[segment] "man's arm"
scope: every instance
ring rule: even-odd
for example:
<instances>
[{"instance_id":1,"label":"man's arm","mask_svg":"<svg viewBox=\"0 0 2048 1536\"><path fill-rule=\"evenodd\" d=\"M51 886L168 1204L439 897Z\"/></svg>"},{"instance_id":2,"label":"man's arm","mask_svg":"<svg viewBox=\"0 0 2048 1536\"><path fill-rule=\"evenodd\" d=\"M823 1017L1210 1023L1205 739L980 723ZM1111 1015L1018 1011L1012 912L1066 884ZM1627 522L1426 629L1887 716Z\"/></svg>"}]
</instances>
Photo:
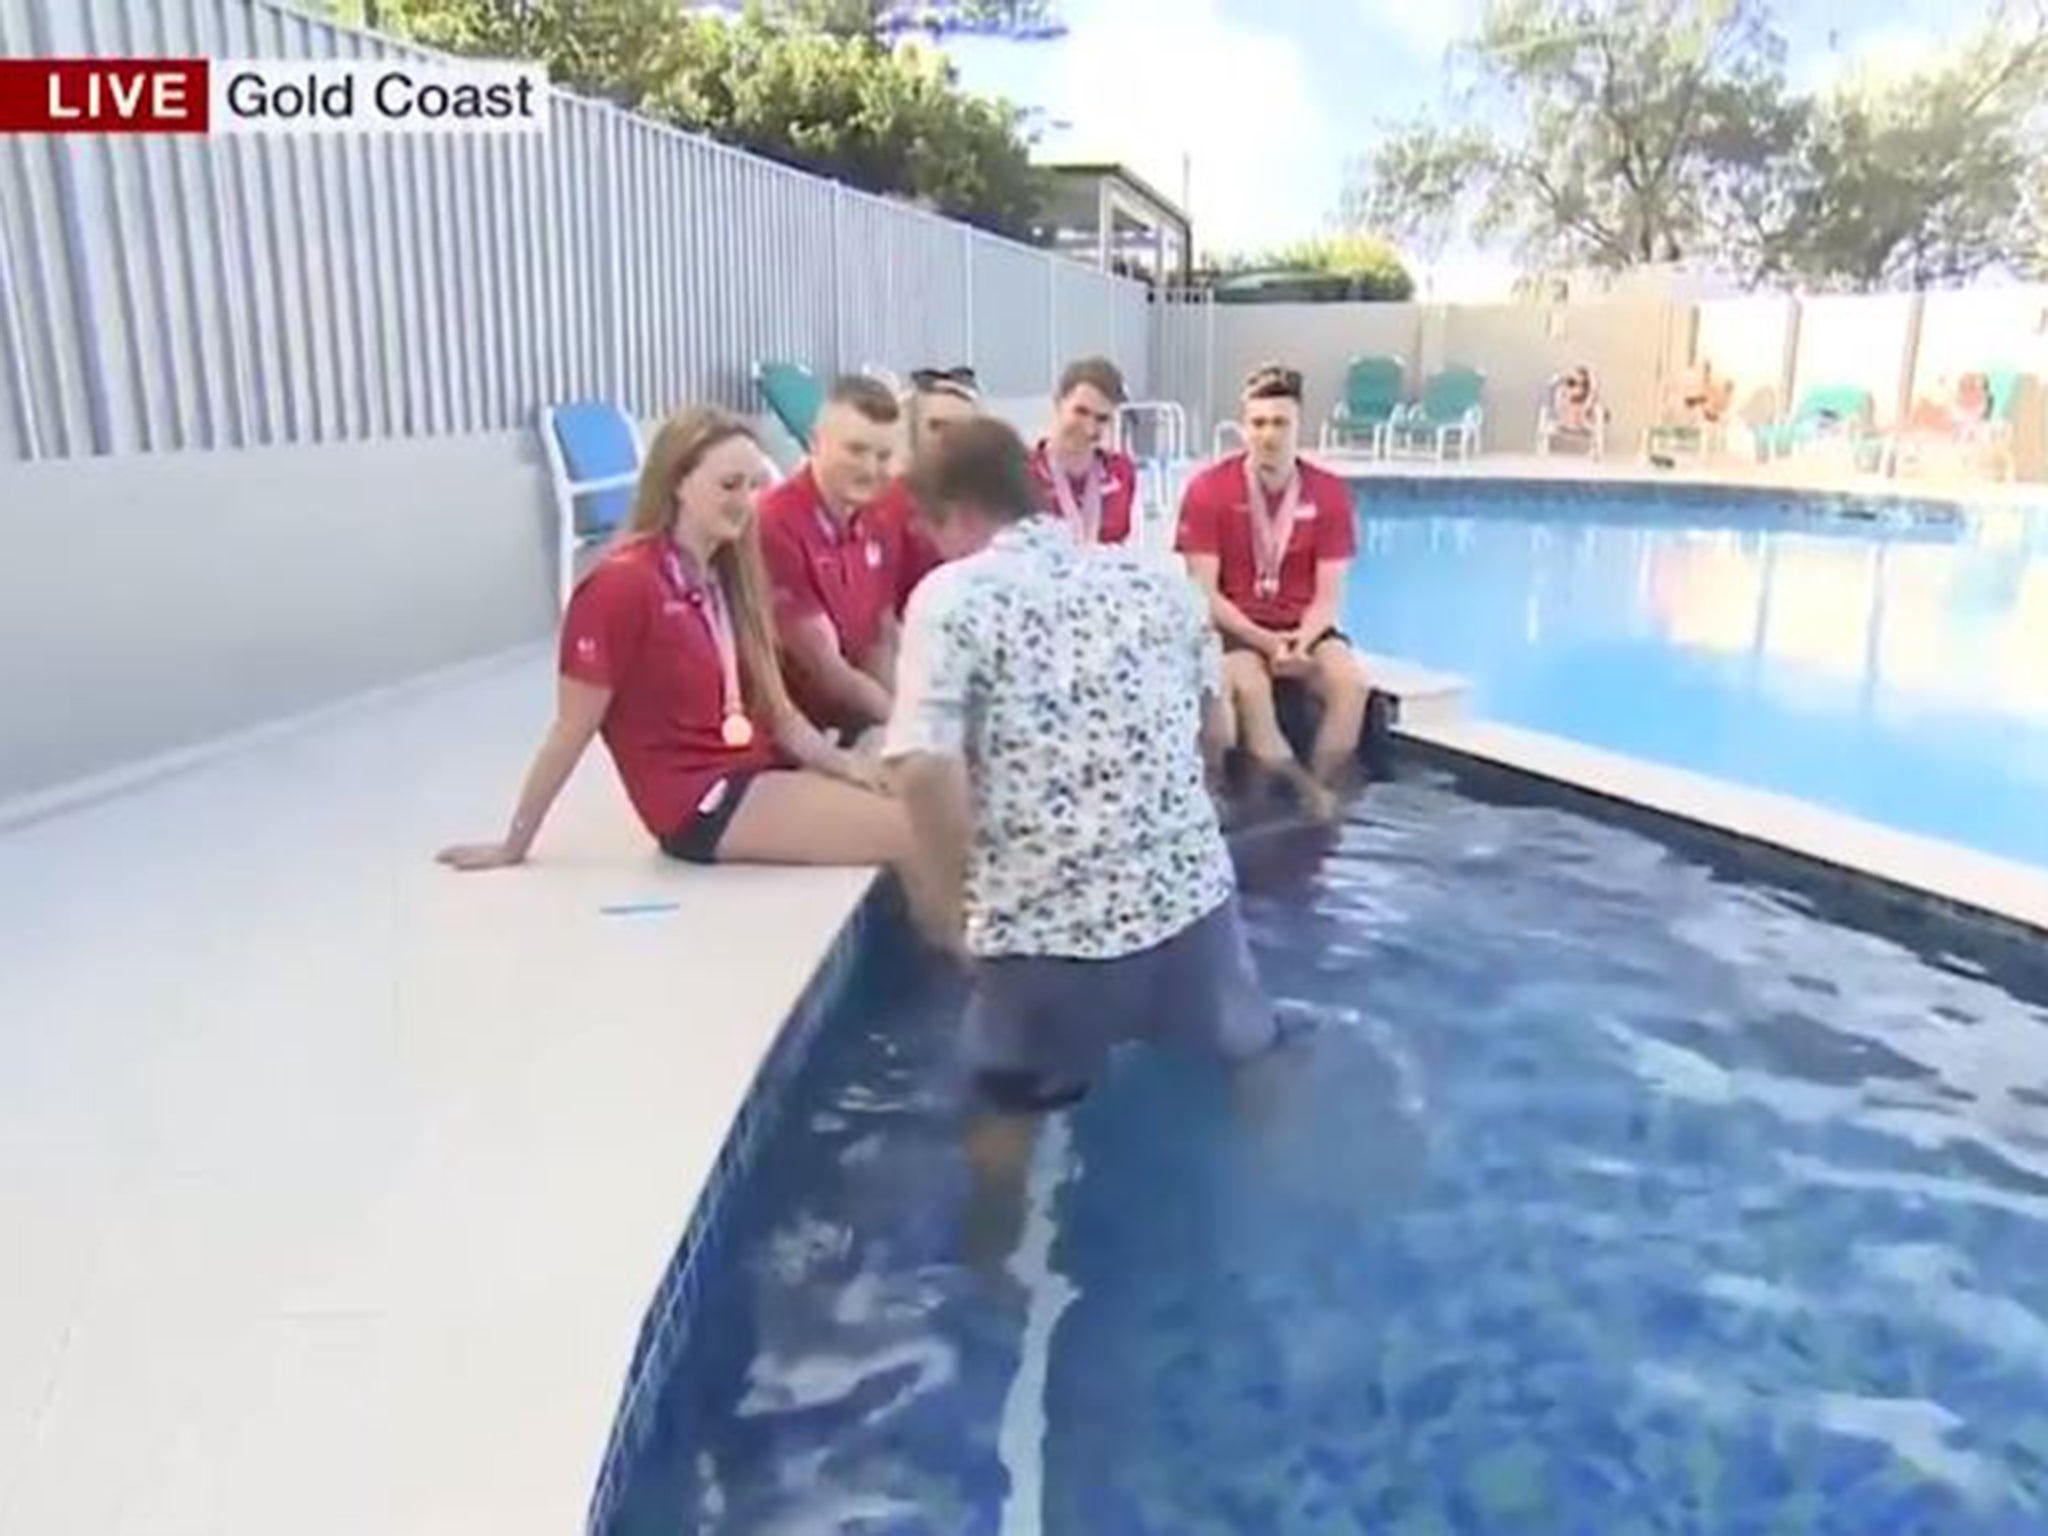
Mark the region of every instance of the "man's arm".
<instances>
[{"instance_id":1,"label":"man's arm","mask_svg":"<svg viewBox=\"0 0 2048 1536\"><path fill-rule=\"evenodd\" d=\"M1220 557L1214 554L1190 553L1184 557L1189 575L1205 597L1211 621L1223 633L1253 647L1269 657L1277 650L1280 637L1253 622L1220 590Z\"/></svg>"},{"instance_id":2,"label":"man's arm","mask_svg":"<svg viewBox=\"0 0 2048 1536\"><path fill-rule=\"evenodd\" d=\"M928 940L944 950L957 951L963 946L965 877L973 830L971 785L963 758L940 752L921 751L891 760L889 781L905 809L911 828L911 849L902 871L915 920Z\"/></svg>"},{"instance_id":3,"label":"man's arm","mask_svg":"<svg viewBox=\"0 0 2048 1536\"><path fill-rule=\"evenodd\" d=\"M886 612L875 642L862 662L861 670L893 697L900 637L898 621L894 612Z\"/></svg>"},{"instance_id":4,"label":"man's arm","mask_svg":"<svg viewBox=\"0 0 2048 1536\"><path fill-rule=\"evenodd\" d=\"M1315 593L1298 629L1299 642L1306 646L1335 625L1342 612L1345 584L1350 562L1348 558L1322 558L1317 563Z\"/></svg>"},{"instance_id":5,"label":"man's arm","mask_svg":"<svg viewBox=\"0 0 2048 1536\"><path fill-rule=\"evenodd\" d=\"M782 643L789 662L836 712L867 725L883 722L889 717L891 705L890 691L872 676L851 664L840 652L838 637L831 620L821 613L799 617L786 617L782 626Z\"/></svg>"},{"instance_id":6,"label":"man's arm","mask_svg":"<svg viewBox=\"0 0 2048 1536\"><path fill-rule=\"evenodd\" d=\"M931 943L953 953L964 947L964 886L974 827L972 787L965 756L972 658L965 643L946 621L953 588L943 569L927 579L912 597L901 629L895 698L884 748L890 784L904 805L913 836L902 874L915 921Z\"/></svg>"}]
</instances>

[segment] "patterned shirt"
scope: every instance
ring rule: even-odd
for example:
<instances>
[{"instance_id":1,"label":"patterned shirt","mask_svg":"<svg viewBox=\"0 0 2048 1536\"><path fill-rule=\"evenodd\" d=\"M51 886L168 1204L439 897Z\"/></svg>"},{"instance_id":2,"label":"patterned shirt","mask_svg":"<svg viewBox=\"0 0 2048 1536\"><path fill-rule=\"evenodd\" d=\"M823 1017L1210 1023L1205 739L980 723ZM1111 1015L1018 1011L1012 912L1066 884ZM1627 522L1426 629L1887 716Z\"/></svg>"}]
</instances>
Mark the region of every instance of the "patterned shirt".
<instances>
[{"instance_id":1,"label":"patterned shirt","mask_svg":"<svg viewBox=\"0 0 2048 1536\"><path fill-rule=\"evenodd\" d=\"M932 571L913 595L905 618L887 756L933 753L964 756L972 788L975 825L965 878L966 942L973 954L1108 959L1154 947L1212 912L1233 893L1233 869L1205 783L1200 736L1204 700L1221 694L1221 656L1203 599L1180 572L1119 549L1079 547L1056 520L1039 516L1002 530L982 552Z\"/></svg>"}]
</instances>

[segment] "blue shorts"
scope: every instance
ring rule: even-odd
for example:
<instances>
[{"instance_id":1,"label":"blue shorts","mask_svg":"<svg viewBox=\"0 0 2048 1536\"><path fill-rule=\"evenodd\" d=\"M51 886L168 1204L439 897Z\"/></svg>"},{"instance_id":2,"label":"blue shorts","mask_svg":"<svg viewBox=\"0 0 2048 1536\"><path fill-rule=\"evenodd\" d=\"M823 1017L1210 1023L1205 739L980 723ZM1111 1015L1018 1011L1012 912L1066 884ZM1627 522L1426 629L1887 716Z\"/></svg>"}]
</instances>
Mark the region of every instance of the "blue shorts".
<instances>
[{"instance_id":1,"label":"blue shorts","mask_svg":"<svg viewBox=\"0 0 2048 1536\"><path fill-rule=\"evenodd\" d=\"M1263 1052L1276 1038L1275 1018L1258 982L1235 897L1202 919L1150 949L1106 960L1030 956L1000 957L978 961L964 1029L968 1066L980 1100L1010 1114L1040 1112L1073 1103L1087 1093L1116 1045L1136 1041L1193 1051L1235 1062Z\"/></svg>"}]
</instances>

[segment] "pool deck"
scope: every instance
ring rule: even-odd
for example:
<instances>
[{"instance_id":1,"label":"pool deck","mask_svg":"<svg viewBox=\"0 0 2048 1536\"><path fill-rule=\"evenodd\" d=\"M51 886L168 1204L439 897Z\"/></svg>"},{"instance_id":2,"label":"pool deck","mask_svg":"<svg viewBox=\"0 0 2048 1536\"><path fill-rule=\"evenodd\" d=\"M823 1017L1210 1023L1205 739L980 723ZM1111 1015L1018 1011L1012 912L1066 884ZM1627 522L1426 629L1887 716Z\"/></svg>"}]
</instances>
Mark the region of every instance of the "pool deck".
<instances>
[{"instance_id":1,"label":"pool deck","mask_svg":"<svg viewBox=\"0 0 2048 1536\"><path fill-rule=\"evenodd\" d=\"M534 649L279 733L143 788L0 834L0 1228L6 1232L6 1305L0 1308L0 1531L12 1536L557 1536L580 1529L642 1315L765 1049L873 878L867 871L690 871L653 854L599 753L580 769L528 869L464 878L431 863L435 846L497 829L552 705L551 648ZM606 916L608 904L673 902L669 909Z\"/></svg>"},{"instance_id":2,"label":"pool deck","mask_svg":"<svg viewBox=\"0 0 2048 1536\"><path fill-rule=\"evenodd\" d=\"M0 1143L9 1289L0 1316L0 1532L7 1536L471 1536L552 1536L581 1527L641 1317L769 1044L874 877L868 871L685 870L651 851L599 753L579 770L527 869L463 878L430 862L435 846L496 830L552 707L551 649L539 646L248 740L152 782L0 832ZM1904 836L1790 801L1466 716L1460 679L1371 656L1374 681L1404 697L1402 731L1418 740L1716 825L2048 928L2048 873Z\"/></svg>"}]
</instances>

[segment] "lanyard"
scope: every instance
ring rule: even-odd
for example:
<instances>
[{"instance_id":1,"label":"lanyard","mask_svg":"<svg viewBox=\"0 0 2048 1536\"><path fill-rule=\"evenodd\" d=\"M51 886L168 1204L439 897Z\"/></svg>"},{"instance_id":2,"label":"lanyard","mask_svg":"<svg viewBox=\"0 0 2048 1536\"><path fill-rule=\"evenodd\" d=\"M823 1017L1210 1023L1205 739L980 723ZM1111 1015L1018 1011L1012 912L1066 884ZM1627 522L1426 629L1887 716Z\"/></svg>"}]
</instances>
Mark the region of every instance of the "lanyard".
<instances>
[{"instance_id":1,"label":"lanyard","mask_svg":"<svg viewBox=\"0 0 2048 1536\"><path fill-rule=\"evenodd\" d=\"M1283 491L1277 511L1271 507L1252 461L1248 456L1244 462L1256 573L1256 590L1261 596L1272 597L1279 592L1281 570L1297 518L1300 481L1298 466L1292 470Z\"/></svg>"},{"instance_id":2,"label":"lanyard","mask_svg":"<svg viewBox=\"0 0 2048 1536\"><path fill-rule=\"evenodd\" d=\"M1076 499L1068 476L1054 460L1048 448L1044 460L1061 516L1080 542L1090 544L1099 542L1105 477L1099 455L1092 455L1080 499Z\"/></svg>"},{"instance_id":3,"label":"lanyard","mask_svg":"<svg viewBox=\"0 0 2048 1536\"><path fill-rule=\"evenodd\" d=\"M683 556L671 545L665 556L670 581L699 612L718 652L722 689L723 718L721 732L725 744L736 749L748 746L753 740L753 725L744 711L739 675L736 638L731 615L721 584L714 575L700 581L689 580Z\"/></svg>"}]
</instances>

